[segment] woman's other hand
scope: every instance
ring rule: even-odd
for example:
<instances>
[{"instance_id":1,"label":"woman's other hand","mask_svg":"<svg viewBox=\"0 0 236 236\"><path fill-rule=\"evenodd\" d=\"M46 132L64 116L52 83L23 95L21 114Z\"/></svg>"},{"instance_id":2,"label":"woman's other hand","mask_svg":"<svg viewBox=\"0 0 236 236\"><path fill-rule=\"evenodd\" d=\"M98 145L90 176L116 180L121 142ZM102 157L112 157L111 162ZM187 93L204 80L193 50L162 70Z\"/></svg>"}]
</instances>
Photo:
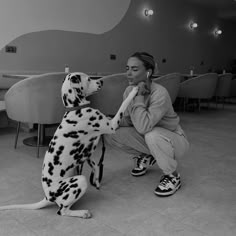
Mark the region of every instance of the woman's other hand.
<instances>
[{"instance_id":1,"label":"woman's other hand","mask_svg":"<svg viewBox=\"0 0 236 236\"><path fill-rule=\"evenodd\" d=\"M142 83L141 81L138 85L139 89L138 90L137 96L140 95L145 95L150 94L150 89L148 88L146 83L142 81Z\"/></svg>"}]
</instances>

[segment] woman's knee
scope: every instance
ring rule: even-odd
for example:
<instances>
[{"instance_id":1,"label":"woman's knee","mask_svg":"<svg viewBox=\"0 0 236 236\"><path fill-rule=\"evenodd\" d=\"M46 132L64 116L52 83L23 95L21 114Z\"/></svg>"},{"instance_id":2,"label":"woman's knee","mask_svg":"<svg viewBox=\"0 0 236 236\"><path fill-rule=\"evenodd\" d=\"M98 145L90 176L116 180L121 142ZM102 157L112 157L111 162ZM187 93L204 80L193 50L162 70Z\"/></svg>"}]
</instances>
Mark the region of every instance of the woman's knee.
<instances>
[{"instance_id":1,"label":"woman's knee","mask_svg":"<svg viewBox=\"0 0 236 236\"><path fill-rule=\"evenodd\" d=\"M105 142L106 142L111 145L113 146L115 144L120 143L122 144L129 133L128 129L126 127L122 127L118 129L117 129L115 133L113 134L104 134L104 138Z\"/></svg>"},{"instance_id":2,"label":"woman's knee","mask_svg":"<svg viewBox=\"0 0 236 236\"><path fill-rule=\"evenodd\" d=\"M118 141L119 143L119 140L116 136L115 134L105 134L103 135L104 139L105 143L106 143L112 146L115 146Z\"/></svg>"},{"instance_id":3,"label":"woman's knee","mask_svg":"<svg viewBox=\"0 0 236 236\"><path fill-rule=\"evenodd\" d=\"M153 141L154 137L155 139L154 135L155 136L153 131L151 131L149 132L144 135L145 141L147 143L151 143L149 142Z\"/></svg>"},{"instance_id":4,"label":"woman's knee","mask_svg":"<svg viewBox=\"0 0 236 236\"><path fill-rule=\"evenodd\" d=\"M159 132L158 131L157 129L153 129L153 130L149 132L144 135L145 141L148 145L150 142L150 144L154 143L158 144L160 141L164 141L170 143L168 144L173 145L171 141L171 139L170 139Z\"/></svg>"}]
</instances>

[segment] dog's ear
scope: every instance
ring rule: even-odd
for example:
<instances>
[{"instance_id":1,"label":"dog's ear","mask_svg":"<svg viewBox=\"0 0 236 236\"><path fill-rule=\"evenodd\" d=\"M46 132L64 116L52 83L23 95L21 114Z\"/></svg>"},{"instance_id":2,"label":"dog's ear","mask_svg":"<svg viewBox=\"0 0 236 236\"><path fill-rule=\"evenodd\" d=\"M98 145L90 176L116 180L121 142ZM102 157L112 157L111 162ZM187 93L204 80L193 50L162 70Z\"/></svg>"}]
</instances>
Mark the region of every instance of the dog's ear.
<instances>
[{"instance_id":1,"label":"dog's ear","mask_svg":"<svg viewBox=\"0 0 236 236\"><path fill-rule=\"evenodd\" d=\"M87 104L88 102L85 97L85 92L82 84L82 78L83 74L81 73L72 73L67 75L63 83L61 93L62 91L62 100L65 107L70 108L81 106Z\"/></svg>"}]
</instances>

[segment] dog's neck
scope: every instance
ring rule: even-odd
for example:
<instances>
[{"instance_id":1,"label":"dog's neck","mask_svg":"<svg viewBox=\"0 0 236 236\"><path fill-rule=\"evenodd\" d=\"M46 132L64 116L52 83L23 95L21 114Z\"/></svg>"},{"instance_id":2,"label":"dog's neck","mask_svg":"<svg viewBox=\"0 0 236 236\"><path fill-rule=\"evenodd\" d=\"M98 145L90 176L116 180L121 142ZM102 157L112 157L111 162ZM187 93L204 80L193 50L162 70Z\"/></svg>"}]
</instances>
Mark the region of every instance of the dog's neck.
<instances>
[{"instance_id":1,"label":"dog's neck","mask_svg":"<svg viewBox=\"0 0 236 236\"><path fill-rule=\"evenodd\" d=\"M84 104L83 104L79 106L68 108L66 108L66 111L77 111L82 109L86 107L91 103L89 102Z\"/></svg>"}]
</instances>

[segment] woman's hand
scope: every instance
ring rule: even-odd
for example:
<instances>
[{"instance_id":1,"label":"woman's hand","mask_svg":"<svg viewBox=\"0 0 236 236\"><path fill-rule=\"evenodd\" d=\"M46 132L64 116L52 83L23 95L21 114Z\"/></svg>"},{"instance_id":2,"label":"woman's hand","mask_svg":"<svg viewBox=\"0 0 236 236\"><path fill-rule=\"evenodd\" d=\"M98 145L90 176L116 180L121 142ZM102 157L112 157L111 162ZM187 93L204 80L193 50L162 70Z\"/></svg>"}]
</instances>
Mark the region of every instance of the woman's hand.
<instances>
[{"instance_id":1,"label":"woman's hand","mask_svg":"<svg viewBox=\"0 0 236 236\"><path fill-rule=\"evenodd\" d=\"M137 96L140 95L144 95L142 96L149 94L150 94L150 90L145 82L144 83L143 81L139 83L138 86L139 89L138 90Z\"/></svg>"}]
</instances>

